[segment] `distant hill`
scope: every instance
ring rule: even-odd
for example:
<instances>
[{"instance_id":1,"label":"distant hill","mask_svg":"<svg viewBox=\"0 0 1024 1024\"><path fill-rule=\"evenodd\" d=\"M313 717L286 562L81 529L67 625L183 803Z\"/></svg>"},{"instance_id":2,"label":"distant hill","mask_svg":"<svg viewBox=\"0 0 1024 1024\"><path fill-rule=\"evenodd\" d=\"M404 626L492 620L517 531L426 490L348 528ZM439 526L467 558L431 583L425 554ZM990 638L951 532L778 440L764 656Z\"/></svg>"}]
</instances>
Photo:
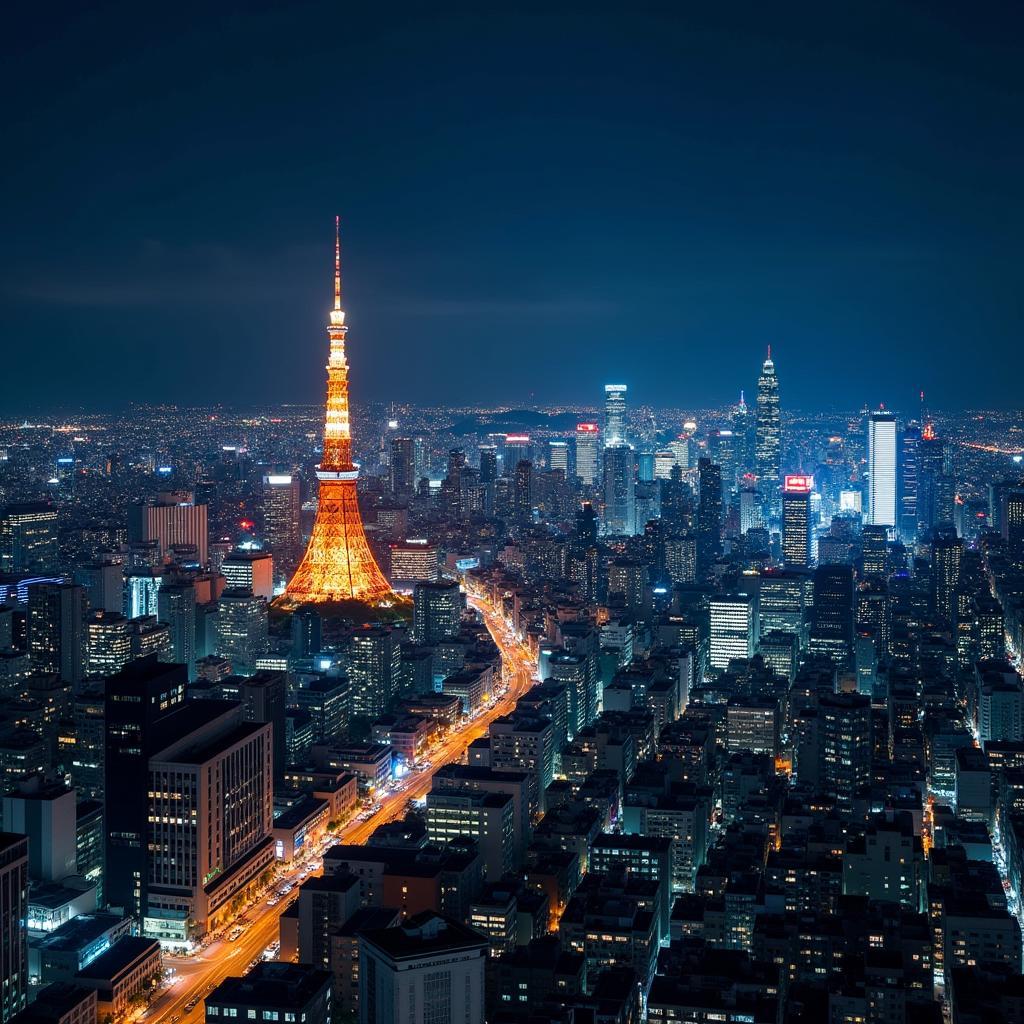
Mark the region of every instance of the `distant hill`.
<instances>
[{"instance_id":1,"label":"distant hill","mask_svg":"<svg viewBox=\"0 0 1024 1024\"><path fill-rule=\"evenodd\" d=\"M495 432L500 433L511 433L535 431L547 431L572 433L580 419L578 414L569 412L554 414L547 414L531 410L510 410L489 414L466 417L454 423L450 428L453 433L463 435Z\"/></svg>"}]
</instances>

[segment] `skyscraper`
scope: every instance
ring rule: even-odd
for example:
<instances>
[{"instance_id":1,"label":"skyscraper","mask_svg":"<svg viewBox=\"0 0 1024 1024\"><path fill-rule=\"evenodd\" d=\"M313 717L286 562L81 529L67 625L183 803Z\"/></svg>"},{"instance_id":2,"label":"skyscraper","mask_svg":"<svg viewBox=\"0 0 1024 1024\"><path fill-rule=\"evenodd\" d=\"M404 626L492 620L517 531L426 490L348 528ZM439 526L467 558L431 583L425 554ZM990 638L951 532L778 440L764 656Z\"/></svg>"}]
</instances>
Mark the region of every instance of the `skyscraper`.
<instances>
[{"instance_id":1,"label":"skyscraper","mask_svg":"<svg viewBox=\"0 0 1024 1024\"><path fill-rule=\"evenodd\" d=\"M25 1008L28 988L28 973L27 929L29 880L28 875L28 836L9 832L0 832L0 1021L6 1021Z\"/></svg>"},{"instance_id":2,"label":"skyscraper","mask_svg":"<svg viewBox=\"0 0 1024 1024\"><path fill-rule=\"evenodd\" d=\"M349 650L349 677L352 687L352 706L354 714L371 717L381 714L395 694L399 683L401 650L394 633L390 629L379 627L368 627L357 631L352 638Z\"/></svg>"},{"instance_id":3,"label":"skyscraper","mask_svg":"<svg viewBox=\"0 0 1024 1024\"><path fill-rule=\"evenodd\" d=\"M627 444L616 444L604 448L604 534L610 536L631 536L636 533L634 460L632 447Z\"/></svg>"},{"instance_id":4,"label":"skyscraper","mask_svg":"<svg viewBox=\"0 0 1024 1024\"><path fill-rule=\"evenodd\" d=\"M778 508L781 458L781 425L778 381L769 346L757 387L755 441L755 468L760 481L759 490L768 507L773 510Z\"/></svg>"},{"instance_id":5,"label":"skyscraper","mask_svg":"<svg viewBox=\"0 0 1024 1024\"><path fill-rule=\"evenodd\" d=\"M458 635L460 623L462 602L459 585L455 582L425 582L416 584L413 599L413 620L411 636L415 643L433 645Z\"/></svg>"},{"instance_id":6,"label":"skyscraper","mask_svg":"<svg viewBox=\"0 0 1024 1024\"><path fill-rule=\"evenodd\" d=\"M712 565L722 552L722 512L723 508L721 467L707 458L701 457L698 463L699 491L699 502L697 512L697 549L698 571L702 576L709 572Z\"/></svg>"},{"instance_id":7,"label":"skyscraper","mask_svg":"<svg viewBox=\"0 0 1024 1024\"><path fill-rule=\"evenodd\" d=\"M357 499L358 467L353 463L348 394L348 366L345 349L347 329L341 304L340 245L339 222L336 217L335 274L335 299L328 327L330 347L323 455L317 474L320 484L318 509L308 548L298 569L286 588L284 602L292 607L305 603L321 603L345 599L355 599L372 602L379 601L391 594L391 588L376 562L367 542Z\"/></svg>"},{"instance_id":8,"label":"skyscraper","mask_svg":"<svg viewBox=\"0 0 1024 1024\"><path fill-rule=\"evenodd\" d=\"M896 527L897 507L897 427L895 415L881 410L870 414L868 421L868 524L892 528Z\"/></svg>"},{"instance_id":9,"label":"skyscraper","mask_svg":"<svg viewBox=\"0 0 1024 1024\"><path fill-rule=\"evenodd\" d=\"M171 645L171 660L186 665L189 681L194 680L196 673L196 587L188 581L178 583L167 583L159 589L157 596L158 608L158 619L168 625Z\"/></svg>"},{"instance_id":10,"label":"skyscraper","mask_svg":"<svg viewBox=\"0 0 1024 1024\"><path fill-rule=\"evenodd\" d=\"M391 438L390 465L390 485L392 493L401 500L408 499L414 493L416 484L414 438L407 436Z\"/></svg>"},{"instance_id":11,"label":"skyscraper","mask_svg":"<svg viewBox=\"0 0 1024 1024\"><path fill-rule=\"evenodd\" d=\"M600 433L598 423L578 423L576 427L575 441L576 455L576 475L584 486L590 487L596 483L598 467L598 442Z\"/></svg>"},{"instance_id":12,"label":"skyscraper","mask_svg":"<svg viewBox=\"0 0 1024 1024\"><path fill-rule=\"evenodd\" d=\"M621 384L606 384L605 389L605 447L625 444L627 440L626 425L626 401L627 385Z\"/></svg>"},{"instance_id":13,"label":"skyscraper","mask_svg":"<svg viewBox=\"0 0 1024 1024\"><path fill-rule=\"evenodd\" d=\"M257 658L266 652L268 644L268 615L266 602L263 598L254 596L249 589L226 589L222 594L218 603L217 634L217 653L230 660L234 673L249 676L255 672Z\"/></svg>"},{"instance_id":14,"label":"skyscraper","mask_svg":"<svg viewBox=\"0 0 1024 1024\"><path fill-rule=\"evenodd\" d=\"M786 475L782 497L782 515L783 523L782 544L783 560L788 568L812 568L814 557L813 544L814 536L811 519L811 497L814 483L812 477L800 475Z\"/></svg>"},{"instance_id":15,"label":"skyscraper","mask_svg":"<svg viewBox=\"0 0 1024 1024\"><path fill-rule=\"evenodd\" d=\"M566 442L561 440L552 440L548 442L548 467L552 470L560 470L568 477L568 446Z\"/></svg>"},{"instance_id":16,"label":"skyscraper","mask_svg":"<svg viewBox=\"0 0 1024 1024\"><path fill-rule=\"evenodd\" d=\"M916 424L909 424L900 434L899 457L898 530L901 541L911 544L917 535L918 511L918 451L921 438L921 430Z\"/></svg>"},{"instance_id":17,"label":"skyscraper","mask_svg":"<svg viewBox=\"0 0 1024 1024\"><path fill-rule=\"evenodd\" d=\"M58 555L58 514L56 508L46 503L33 502L7 505L0 513L0 573L28 573L52 571L57 567Z\"/></svg>"},{"instance_id":18,"label":"skyscraper","mask_svg":"<svg viewBox=\"0 0 1024 1024\"><path fill-rule=\"evenodd\" d=\"M195 503L193 492L160 492L155 503L136 504L129 509L128 526L129 542L142 543L156 540L159 554L162 558L173 546L186 545L194 547L198 563L204 567L208 561L208 505Z\"/></svg>"},{"instance_id":19,"label":"skyscraper","mask_svg":"<svg viewBox=\"0 0 1024 1024\"><path fill-rule=\"evenodd\" d=\"M854 635L854 579L851 565L824 564L815 569L813 587L813 621L810 636L810 650L826 655L839 665L843 665L852 656Z\"/></svg>"},{"instance_id":20,"label":"skyscraper","mask_svg":"<svg viewBox=\"0 0 1024 1024\"><path fill-rule=\"evenodd\" d=\"M733 658L749 659L754 653L758 630L756 599L750 594L738 593L713 597L710 602L710 643L709 662L712 668L718 670L725 670Z\"/></svg>"},{"instance_id":21,"label":"skyscraper","mask_svg":"<svg viewBox=\"0 0 1024 1024\"><path fill-rule=\"evenodd\" d=\"M267 474L263 478L263 530L265 543L273 555L274 579L275 586L283 585L293 572L301 554L301 501L299 480L297 476L282 474Z\"/></svg>"},{"instance_id":22,"label":"skyscraper","mask_svg":"<svg viewBox=\"0 0 1024 1024\"><path fill-rule=\"evenodd\" d=\"M86 647L85 632L85 603L84 588L75 584L40 583L28 587L28 647L33 663L39 672L57 674L62 681L77 686L84 676Z\"/></svg>"}]
</instances>

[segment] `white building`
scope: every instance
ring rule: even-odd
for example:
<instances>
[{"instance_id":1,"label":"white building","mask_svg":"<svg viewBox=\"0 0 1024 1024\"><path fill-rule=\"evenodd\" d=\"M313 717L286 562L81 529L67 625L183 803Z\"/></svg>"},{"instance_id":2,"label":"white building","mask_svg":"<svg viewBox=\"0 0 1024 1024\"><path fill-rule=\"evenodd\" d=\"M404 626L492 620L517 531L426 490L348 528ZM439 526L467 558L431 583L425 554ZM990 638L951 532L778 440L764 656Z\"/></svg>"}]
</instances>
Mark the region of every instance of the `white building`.
<instances>
[{"instance_id":1,"label":"white building","mask_svg":"<svg viewBox=\"0 0 1024 1024\"><path fill-rule=\"evenodd\" d=\"M398 927L363 931L359 936L359 1024L429 1024L451 1021L461 1024L484 1024L484 973L489 944L486 936L431 911L424 911L411 917Z\"/></svg>"},{"instance_id":2,"label":"white building","mask_svg":"<svg viewBox=\"0 0 1024 1024\"><path fill-rule=\"evenodd\" d=\"M741 593L716 597L710 601L710 664L713 669L726 669L732 658L750 658L754 655L757 632L757 619L755 598L751 595Z\"/></svg>"},{"instance_id":3,"label":"white building","mask_svg":"<svg viewBox=\"0 0 1024 1024\"><path fill-rule=\"evenodd\" d=\"M866 521L869 525L878 525L895 528L896 523L897 495L897 427L895 415L880 410L870 415L868 425L868 513Z\"/></svg>"}]
</instances>

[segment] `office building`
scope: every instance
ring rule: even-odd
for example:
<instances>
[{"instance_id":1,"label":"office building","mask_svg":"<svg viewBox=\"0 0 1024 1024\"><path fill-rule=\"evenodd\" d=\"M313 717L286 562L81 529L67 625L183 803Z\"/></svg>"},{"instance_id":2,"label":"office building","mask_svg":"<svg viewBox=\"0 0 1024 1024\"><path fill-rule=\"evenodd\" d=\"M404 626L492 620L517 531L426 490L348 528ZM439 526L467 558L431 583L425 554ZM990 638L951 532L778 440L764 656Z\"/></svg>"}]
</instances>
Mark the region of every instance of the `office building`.
<instances>
[{"instance_id":1,"label":"office building","mask_svg":"<svg viewBox=\"0 0 1024 1024\"><path fill-rule=\"evenodd\" d=\"M28 914L29 877L28 873L29 853L27 835L0 831L0 1022L7 1022L26 1005L29 978L26 923Z\"/></svg>"},{"instance_id":2,"label":"office building","mask_svg":"<svg viewBox=\"0 0 1024 1024\"><path fill-rule=\"evenodd\" d=\"M750 658L754 655L757 636L757 605L753 596L744 593L713 597L710 602L710 644L709 663L713 669L725 670L733 658Z\"/></svg>"},{"instance_id":3,"label":"office building","mask_svg":"<svg viewBox=\"0 0 1024 1024\"><path fill-rule=\"evenodd\" d=\"M266 601L243 589L226 589L218 601L217 632L217 654L229 660L234 674L249 675L255 672L257 659L266 652L268 645L268 615Z\"/></svg>"},{"instance_id":4,"label":"office building","mask_svg":"<svg viewBox=\"0 0 1024 1024\"><path fill-rule=\"evenodd\" d=\"M603 532L606 536L633 536L636 532L635 477L633 448L627 444L606 444L604 451L604 509Z\"/></svg>"},{"instance_id":5,"label":"office building","mask_svg":"<svg viewBox=\"0 0 1024 1024\"><path fill-rule=\"evenodd\" d=\"M274 596L274 571L272 555L264 552L235 551L223 560L221 569L226 581L226 589L249 590L257 597L269 602Z\"/></svg>"},{"instance_id":6,"label":"office building","mask_svg":"<svg viewBox=\"0 0 1024 1024\"><path fill-rule=\"evenodd\" d=\"M3 823L5 829L27 835L29 840L29 877L34 882L58 882L77 873L77 826L75 793L60 783L45 781L41 776L29 776L19 781L15 788L2 797Z\"/></svg>"},{"instance_id":7,"label":"office building","mask_svg":"<svg viewBox=\"0 0 1024 1024\"><path fill-rule=\"evenodd\" d=\"M826 655L840 665L844 665L852 655L854 635L854 580L852 568L847 565L826 564L818 566L813 575L813 609L809 645L812 652Z\"/></svg>"},{"instance_id":8,"label":"office building","mask_svg":"<svg viewBox=\"0 0 1024 1024\"><path fill-rule=\"evenodd\" d=\"M117 613L122 611L124 583L122 566L118 563L100 561L77 567L74 573L74 582L84 588L89 611L101 611Z\"/></svg>"},{"instance_id":9,"label":"office building","mask_svg":"<svg viewBox=\"0 0 1024 1024\"><path fill-rule=\"evenodd\" d=\"M528 462L532 463L533 455L532 441L528 434L509 434L505 436L503 455L503 471L502 475L511 479L519 462Z\"/></svg>"},{"instance_id":10,"label":"office building","mask_svg":"<svg viewBox=\"0 0 1024 1024\"><path fill-rule=\"evenodd\" d=\"M390 452L389 479L391 492L400 500L406 500L414 494L417 482L414 439L408 435L391 438Z\"/></svg>"},{"instance_id":11,"label":"office building","mask_svg":"<svg viewBox=\"0 0 1024 1024\"><path fill-rule=\"evenodd\" d=\"M898 458L899 467L898 514L898 531L900 539L906 544L912 544L917 535L919 512L918 504L919 470L918 464L921 429L915 424L908 424L900 434Z\"/></svg>"},{"instance_id":12,"label":"office building","mask_svg":"<svg viewBox=\"0 0 1024 1024\"><path fill-rule=\"evenodd\" d=\"M454 582L420 583L415 586L413 594L413 620L411 637L415 644L433 645L457 636L460 628L462 600L459 584Z\"/></svg>"},{"instance_id":13,"label":"office building","mask_svg":"<svg viewBox=\"0 0 1024 1024\"><path fill-rule=\"evenodd\" d=\"M822 724L820 777L824 790L836 799L838 807L845 814L851 813L856 798L863 793L870 784L873 746L871 704L869 696L853 693L824 695L818 700Z\"/></svg>"},{"instance_id":14,"label":"office building","mask_svg":"<svg viewBox=\"0 0 1024 1024\"><path fill-rule=\"evenodd\" d=\"M184 666L159 663L154 655L128 665L106 681L105 712L104 789L107 820L106 893L109 904L141 918L145 912L148 874L149 757L164 745L164 740L180 724L183 729L194 720L185 709L186 670ZM199 709L210 702L194 702L190 707Z\"/></svg>"},{"instance_id":15,"label":"office building","mask_svg":"<svg viewBox=\"0 0 1024 1024\"><path fill-rule=\"evenodd\" d=\"M575 470L576 476L585 487L591 487L596 484L598 477L598 458L600 431L598 423L577 423L575 437Z\"/></svg>"},{"instance_id":16,"label":"office building","mask_svg":"<svg viewBox=\"0 0 1024 1024\"><path fill-rule=\"evenodd\" d=\"M263 475L263 541L273 556L274 588L275 592L286 582L297 565L302 553L301 546L301 494L299 478L289 473L275 473Z\"/></svg>"},{"instance_id":17,"label":"office building","mask_svg":"<svg viewBox=\"0 0 1024 1024\"><path fill-rule=\"evenodd\" d=\"M300 887L297 902L298 924L298 959L299 963L327 970L330 966L330 930L344 924L360 907L360 882L354 875L342 872L338 874L309 878Z\"/></svg>"},{"instance_id":18,"label":"office building","mask_svg":"<svg viewBox=\"0 0 1024 1024\"><path fill-rule=\"evenodd\" d=\"M348 660L353 713L360 716L374 717L382 713L396 693L401 675L401 648L396 636L390 629L382 627L366 627L353 634L349 647Z\"/></svg>"},{"instance_id":19,"label":"office building","mask_svg":"<svg viewBox=\"0 0 1024 1024\"><path fill-rule=\"evenodd\" d=\"M897 519L897 425L895 416L890 412L880 411L869 414L868 422L868 506L866 522L871 525L895 528Z\"/></svg>"},{"instance_id":20,"label":"office building","mask_svg":"<svg viewBox=\"0 0 1024 1024\"><path fill-rule=\"evenodd\" d=\"M350 682L346 677L322 676L295 690L293 694L293 702L310 714L313 741L317 743L330 744L339 742L346 737L352 710L352 694Z\"/></svg>"},{"instance_id":21,"label":"office building","mask_svg":"<svg viewBox=\"0 0 1024 1024\"><path fill-rule=\"evenodd\" d=\"M45 502L8 504L0 513L0 574L29 574L53 572L58 566L58 513L56 508Z\"/></svg>"},{"instance_id":22,"label":"office building","mask_svg":"<svg viewBox=\"0 0 1024 1024\"><path fill-rule=\"evenodd\" d=\"M440 566L437 546L422 538L412 538L390 546L390 577L393 585L397 590L408 591L415 584L421 582L437 582L440 578Z\"/></svg>"},{"instance_id":23,"label":"office building","mask_svg":"<svg viewBox=\"0 0 1024 1024\"><path fill-rule=\"evenodd\" d=\"M548 469L561 471L567 479L569 474L568 445L564 440L552 440L548 442Z\"/></svg>"},{"instance_id":24,"label":"office building","mask_svg":"<svg viewBox=\"0 0 1024 1024\"><path fill-rule=\"evenodd\" d=\"M153 504L137 504L130 507L128 521L128 538L131 543L145 543L155 541L159 557L163 558L169 554L172 548L180 545L195 547L198 565L206 566L208 557L208 546L207 505L195 503L193 494L189 492L161 492Z\"/></svg>"},{"instance_id":25,"label":"office building","mask_svg":"<svg viewBox=\"0 0 1024 1024\"><path fill-rule=\"evenodd\" d=\"M157 615L159 620L167 625L170 641L170 658L175 662L186 665L190 682L196 675L196 588L191 582L165 582L157 592Z\"/></svg>"},{"instance_id":26,"label":"office building","mask_svg":"<svg viewBox=\"0 0 1024 1024\"><path fill-rule=\"evenodd\" d=\"M111 675L119 671L132 659L131 627L128 619L119 613L100 610L89 614L85 623L86 641L86 670L89 675Z\"/></svg>"},{"instance_id":27,"label":"office building","mask_svg":"<svg viewBox=\"0 0 1024 1024\"><path fill-rule=\"evenodd\" d=\"M702 577L709 573L711 567L722 552L722 516L723 508L721 467L707 458L701 457L698 462L699 496L696 525L697 533L697 558L698 574Z\"/></svg>"},{"instance_id":28,"label":"office building","mask_svg":"<svg viewBox=\"0 0 1024 1024\"><path fill-rule=\"evenodd\" d=\"M441 846L461 837L471 838L477 845L484 862L487 880L496 881L513 872L519 863L514 824L515 808L513 796L508 793L473 792L462 789L439 788L435 786L426 797L426 824L428 841Z\"/></svg>"},{"instance_id":29,"label":"office building","mask_svg":"<svg viewBox=\"0 0 1024 1024\"><path fill-rule=\"evenodd\" d=\"M814 567L814 536L811 507L811 500L814 484L812 476L787 475L784 480L782 499L782 546L783 560L787 567L804 569Z\"/></svg>"},{"instance_id":30,"label":"office building","mask_svg":"<svg viewBox=\"0 0 1024 1024\"><path fill-rule=\"evenodd\" d=\"M489 944L485 935L431 911L424 911L409 918L398 927L364 931L359 938L359 1024L378 1024L400 1020L410 1024L439 1024L455 1021L465 1024L483 1024L485 1018L484 995L484 973Z\"/></svg>"},{"instance_id":31,"label":"office building","mask_svg":"<svg viewBox=\"0 0 1024 1024\"><path fill-rule=\"evenodd\" d=\"M605 388L605 423L604 442L606 447L625 445L628 443L626 425L626 405L627 385L619 384L607 384Z\"/></svg>"},{"instance_id":32,"label":"office building","mask_svg":"<svg viewBox=\"0 0 1024 1024\"><path fill-rule=\"evenodd\" d=\"M97 1024L97 994L95 990L81 987L70 982L54 982L41 989L30 1006L12 1018L11 1024Z\"/></svg>"},{"instance_id":33,"label":"office building","mask_svg":"<svg viewBox=\"0 0 1024 1024\"><path fill-rule=\"evenodd\" d=\"M145 935L183 945L224 923L232 913L230 905L235 894L244 894L274 859L271 835L273 796L272 725L244 721L242 706L236 702L198 701L189 706L208 705L201 724L153 752L148 761L148 877L143 928Z\"/></svg>"},{"instance_id":34,"label":"office building","mask_svg":"<svg viewBox=\"0 0 1024 1024\"><path fill-rule=\"evenodd\" d=\"M79 686L84 676L86 647L85 632L85 590L77 584L38 583L28 587L28 649L34 666L38 672L55 674L64 682L75 687Z\"/></svg>"}]
</instances>

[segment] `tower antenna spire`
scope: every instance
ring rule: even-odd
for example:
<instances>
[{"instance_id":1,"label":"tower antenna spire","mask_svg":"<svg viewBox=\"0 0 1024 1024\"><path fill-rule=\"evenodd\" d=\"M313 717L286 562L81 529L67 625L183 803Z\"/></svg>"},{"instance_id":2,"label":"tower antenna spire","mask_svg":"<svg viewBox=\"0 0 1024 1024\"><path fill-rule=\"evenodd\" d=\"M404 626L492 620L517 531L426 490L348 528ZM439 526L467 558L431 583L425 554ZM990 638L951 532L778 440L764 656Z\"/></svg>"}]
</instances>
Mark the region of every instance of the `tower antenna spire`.
<instances>
[{"instance_id":1,"label":"tower antenna spire","mask_svg":"<svg viewBox=\"0 0 1024 1024\"><path fill-rule=\"evenodd\" d=\"M769 343L767 347L767 358L770 362L771 358L771 344Z\"/></svg>"},{"instance_id":2,"label":"tower antenna spire","mask_svg":"<svg viewBox=\"0 0 1024 1024\"><path fill-rule=\"evenodd\" d=\"M340 259L340 216L336 215L335 263L334 300L334 309L341 311L341 282Z\"/></svg>"}]
</instances>

